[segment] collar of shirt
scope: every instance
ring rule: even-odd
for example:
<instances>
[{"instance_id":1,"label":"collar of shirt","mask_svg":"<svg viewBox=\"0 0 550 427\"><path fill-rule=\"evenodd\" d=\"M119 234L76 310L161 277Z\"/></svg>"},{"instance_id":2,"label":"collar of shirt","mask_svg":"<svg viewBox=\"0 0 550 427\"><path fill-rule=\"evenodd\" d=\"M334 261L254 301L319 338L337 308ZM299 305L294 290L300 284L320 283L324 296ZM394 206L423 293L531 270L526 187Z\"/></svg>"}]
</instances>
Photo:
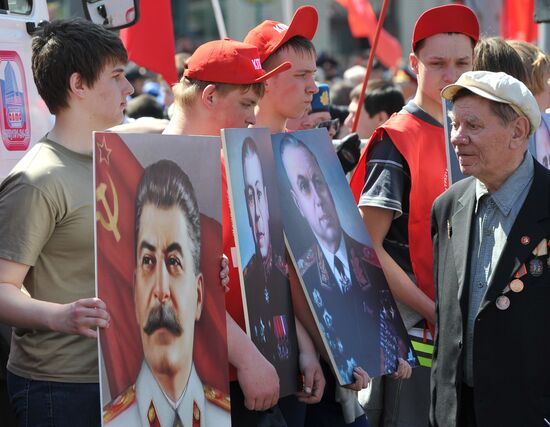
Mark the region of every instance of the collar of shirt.
<instances>
[{"instance_id":1,"label":"collar of shirt","mask_svg":"<svg viewBox=\"0 0 550 427\"><path fill-rule=\"evenodd\" d=\"M498 208L504 216L508 216L511 210L513 205L531 182L534 174L534 161L532 155L526 151L523 161L515 171L510 175L499 189L495 192L490 194L486 186L480 181L476 179L476 201L475 212L477 215L480 205L480 200L484 195L489 194Z\"/></svg>"},{"instance_id":2,"label":"collar of shirt","mask_svg":"<svg viewBox=\"0 0 550 427\"><path fill-rule=\"evenodd\" d=\"M194 402L203 414L205 402L203 386L193 364L186 387L176 403L171 400L157 382L152 373L148 365L144 360L136 382L136 395L140 416L144 425L149 425L147 421L147 412L152 401L161 426L162 425L174 425L176 409L184 425L188 425L193 418Z\"/></svg>"},{"instance_id":3,"label":"collar of shirt","mask_svg":"<svg viewBox=\"0 0 550 427\"><path fill-rule=\"evenodd\" d=\"M414 115L420 119L434 126L443 128L443 125L437 120L421 108L411 99L407 104L404 105L403 110L409 113Z\"/></svg>"},{"instance_id":4,"label":"collar of shirt","mask_svg":"<svg viewBox=\"0 0 550 427\"><path fill-rule=\"evenodd\" d=\"M320 246L326 259L328 262L335 277L338 278L338 273L335 266L334 261L334 257L338 256L343 265L346 276L351 280L351 278L348 261L347 252L345 245L343 233L342 234L338 250L334 254L329 251L319 242L319 246Z\"/></svg>"}]
</instances>

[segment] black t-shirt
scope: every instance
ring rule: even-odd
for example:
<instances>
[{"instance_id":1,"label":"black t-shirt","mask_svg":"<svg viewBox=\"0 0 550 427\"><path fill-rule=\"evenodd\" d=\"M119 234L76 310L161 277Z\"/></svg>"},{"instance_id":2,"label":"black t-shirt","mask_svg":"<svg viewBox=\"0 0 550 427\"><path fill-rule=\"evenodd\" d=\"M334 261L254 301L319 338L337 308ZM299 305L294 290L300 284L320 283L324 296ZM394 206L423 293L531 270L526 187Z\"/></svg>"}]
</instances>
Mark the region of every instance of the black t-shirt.
<instances>
[{"instance_id":1,"label":"black t-shirt","mask_svg":"<svg viewBox=\"0 0 550 427\"><path fill-rule=\"evenodd\" d=\"M367 158L367 167L365 177L365 182L359 202L359 206L373 206L392 210L396 213L384 241L384 247L388 253L407 274L413 275L409 251L408 234L409 201L411 185L410 172L409 167L405 159L397 149L387 133L370 148ZM403 107L403 111L414 115L427 123L437 126L442 127L439 122L419 107L411 100Z\"/></svg>"}]
</instances>

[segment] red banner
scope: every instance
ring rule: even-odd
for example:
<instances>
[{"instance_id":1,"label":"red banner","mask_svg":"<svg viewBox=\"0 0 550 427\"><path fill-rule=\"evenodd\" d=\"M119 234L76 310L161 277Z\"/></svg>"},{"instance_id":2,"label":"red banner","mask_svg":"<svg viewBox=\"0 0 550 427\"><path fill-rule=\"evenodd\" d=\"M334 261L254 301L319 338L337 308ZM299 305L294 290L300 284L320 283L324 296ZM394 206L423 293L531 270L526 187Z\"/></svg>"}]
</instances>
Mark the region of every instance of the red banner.
<instances>
[{"instance_id":1,"label":"red banner","mask_svg":"<svg viewBox=\"0 0 550 427\"><path fill-rule=\"evenodd\" d=\"M367 37L372 47L378 21L370 2L367 0L335 0L348 11L348 21L352 35L357 38ZM402 50L398 40L384 29L382 29L379 38L378 47L375 54L381 63L388 68L395 68L399 66L402 58Z\"/></svg>"},{"instance_id":2,"label":"red banner","mask_svg":"<svg viewBox=\"0 0 550 427\"><path fill-rule=\"evenodd\" d=\"M519 40L533 43L537 43L538 31L538 26L534 21L534 0L504 0L501 18L501 36L505 39Z\"/></svg>"},{"instance_id":3,"label":"red banner","mask_svg":"<svg viewBox=\"0 0 550 427\"><path fill-rule=\"evenodd\" d=\"M177 74L175 62L175 44L170 0L141 0L140 4L139 21L134 25L120 31L120 36L128 52L129 59L137 64L161 75L171 85L177 82Z\"/></svg>"}]
</instances>

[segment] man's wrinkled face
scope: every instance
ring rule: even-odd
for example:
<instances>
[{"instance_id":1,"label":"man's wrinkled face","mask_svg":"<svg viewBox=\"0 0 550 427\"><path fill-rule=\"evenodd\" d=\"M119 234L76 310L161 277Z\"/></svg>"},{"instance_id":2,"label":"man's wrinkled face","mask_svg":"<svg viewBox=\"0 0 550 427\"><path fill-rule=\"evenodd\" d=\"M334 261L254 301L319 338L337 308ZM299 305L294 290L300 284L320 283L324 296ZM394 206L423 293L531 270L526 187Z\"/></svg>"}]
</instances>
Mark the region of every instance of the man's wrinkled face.
<instances>
[{"instance_id":1,"label":"man's wrinkled face","mask_svg":"<svg viewBox=\"0 0 550 427\"><path fill-rule=\"evenodd\" d=\"M282 159L291 187L292 197L301 214L306 220L317 238L326 244L331 245L340 240L342 231L332 196L321 170L316 160L308 150L300 146L287 146L282 155Z\"/></svg>"},{"instance_id":2,"label":"man's wrinkled face","mask_svg":"<svg viewBox=\"0 0 550 427\"><path fill-rule=\"evenodd\" d=\"M243 169L245 189L245 198L246 198L249 223L252 229L254 241L257 249L260 251L262 258L267 258L270 242L269 225L269 214L266 188L264 184L262 170L259 158L256 153L248 153L244 160Z\"/></svg>"},{"instance_id":3,"label":"man's wrinkled face","mask_svg":"<svg viewBox=\"0 0 550 427\"><path fill-rule=\"evenodd\" d=\"M203 298L202 274L195 274L187 217L177 205L167 208L159 208L150 204L144 204L141 214L137 239L137 254L135 274L135 307L137 320L140 330L145 359L155 374L170 375L182 368L189 368L192 362L193 344L195 321L200 318Z\"/></svg>"},{"instance_id":4,"label":"man's wrinkled face","mask_svg":"<svg viewBox=\"0 0 550 427\"><path fill-rule=\"evenodd\" d=\"M498 116L491 110L489 101L481 97L472 95L458 99L454 102L451 117L452 123L451 140L458 158L461 172L466 175L474 176L486 184L491 183L502 174L502 170L508 170L519 161L518 156L522 157L522 153L512 149L511 143L514 130L512 124L504 125Z\"/></svg>"}]
</instances>

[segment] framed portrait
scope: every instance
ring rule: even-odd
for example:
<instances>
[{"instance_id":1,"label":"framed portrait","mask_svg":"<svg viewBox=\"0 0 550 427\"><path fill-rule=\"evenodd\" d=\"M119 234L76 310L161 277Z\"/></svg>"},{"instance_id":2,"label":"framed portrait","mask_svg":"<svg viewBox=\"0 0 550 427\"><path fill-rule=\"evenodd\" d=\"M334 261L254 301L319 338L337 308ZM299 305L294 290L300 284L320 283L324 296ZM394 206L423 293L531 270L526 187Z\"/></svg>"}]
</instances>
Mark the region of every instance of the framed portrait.
<instances>
[{"instance_id":1,"label":"framed portrait","mask_svg":"<svg viewBox=\"0 0 550 427\"><path fill-rule=\"evenodd\" d=\"M143 134L121 134L102 132L94 134L96 273L97 294L106 304L111 319L109 327L100 331L100 378L104 426L155 425L171 427L175 425L230 426L227 347L224 291L220 281L220 261L222 253L220 183L220 138L171 136Z\"/></svg>"},{"instance_id":2,"label":"framed portrait","mask_svg":"<svg viewBox=\"0 0 550 427\"><path fill-rule=\"evenodd\" d=\"M372 378L396 371L399 357L408 360L414 367L417 362L405 329L346 179L326 130L316 129L312 130L272 135L273 149L279 183L281 205L286 210L283 219L287 246L299 276L302 287L340 385L353 383L353 368L359 366L366 370Z\"/></svg>"},{"instance_id":3,"label":"framed portrait","mask_svg":"<svg viewBox=\"0 0 550 427\"><path fill-rule=\"evenodd\" d=\"M258 349L276 369L280 379L280 395L285 396L298 391L298 349L288 273L288 258L285 248L277 179L271 144L271 137L268 129L223 129L222 135L233 227L237 249L240 279L245 318L248 334Z\"/></svg>"}]
</instances>

